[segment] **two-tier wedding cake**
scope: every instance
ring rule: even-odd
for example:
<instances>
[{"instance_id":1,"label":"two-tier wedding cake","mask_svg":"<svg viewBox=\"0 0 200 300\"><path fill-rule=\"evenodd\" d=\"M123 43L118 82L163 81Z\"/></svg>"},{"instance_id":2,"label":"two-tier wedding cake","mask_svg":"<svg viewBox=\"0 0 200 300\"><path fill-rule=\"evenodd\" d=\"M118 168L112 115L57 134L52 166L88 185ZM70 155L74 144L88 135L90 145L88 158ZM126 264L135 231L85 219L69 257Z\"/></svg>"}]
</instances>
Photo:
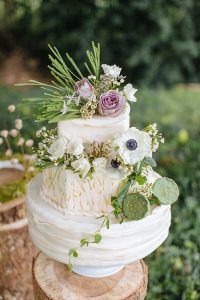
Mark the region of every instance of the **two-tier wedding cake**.
<instances>
[{"instance_id":1,"label":"two-tier wedding cake","mask_svg":"<svg viewBox=\"0 0 200 300\"><path fill-rule=\"evenodd\" d=\"M28 83L39 86L46 91L41 97L28 99L29 103L33 103L37 109L36 115L37 121L57 124L52 130L52 125L43 126L37 133L39 140L35 164L41 171L29 184L27 192L27 200L29 231L33 241L39 249L53 259L67 264L69 269L82 275L95 277L111 275L121 269L125 265L145 257L153 251L167 238L171 219L170 205L177 200L179 192L177 186L174 181L168 178L159 176L152 168L157 166L151 154L158 149L160 142L164 142L162 135L158 132L156 123L141 130L130 126L130 104L136 102L135 94L137 90L129 83L125 85L125 77L121 75L121 69L115 65L111 66L100 63L100 46L92 43L92 51L87 51L88 62L85 66L88 76L84 75L72 58L67 54L67 64L56 49L50 47L52 53L50 57L51 63L50 69L54 79L50 85L34 81Z\"/></svg>"}]
</instances>

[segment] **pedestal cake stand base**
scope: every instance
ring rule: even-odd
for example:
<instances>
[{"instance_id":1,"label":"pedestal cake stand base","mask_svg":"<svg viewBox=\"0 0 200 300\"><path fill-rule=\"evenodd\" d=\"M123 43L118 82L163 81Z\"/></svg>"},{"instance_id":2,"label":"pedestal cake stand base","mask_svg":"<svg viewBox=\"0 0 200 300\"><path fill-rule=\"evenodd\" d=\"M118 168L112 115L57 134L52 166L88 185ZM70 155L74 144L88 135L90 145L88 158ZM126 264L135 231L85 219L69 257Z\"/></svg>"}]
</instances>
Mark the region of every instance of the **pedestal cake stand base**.
<instances>
[{"instance_id":1,"label":"pedestal cake stand base","mask_svg":"<svg viewBox=\"0 0 200 300\"><path fill-rule=\"evenodd\" d=\"M146 264L142 261L138 261L124 267L119 271L113 275L100 278L93 278L81 276L73 272L69 273L66 265L55 261L48 257L40 251L33 261L33 276L34 298L36 300L65 300L69 299L78 300L84 300L88 299L99 300L123 300L127 299L138 300L143 300L145 297L147 289L148 274Z\"/></svg>"}]
</instances>

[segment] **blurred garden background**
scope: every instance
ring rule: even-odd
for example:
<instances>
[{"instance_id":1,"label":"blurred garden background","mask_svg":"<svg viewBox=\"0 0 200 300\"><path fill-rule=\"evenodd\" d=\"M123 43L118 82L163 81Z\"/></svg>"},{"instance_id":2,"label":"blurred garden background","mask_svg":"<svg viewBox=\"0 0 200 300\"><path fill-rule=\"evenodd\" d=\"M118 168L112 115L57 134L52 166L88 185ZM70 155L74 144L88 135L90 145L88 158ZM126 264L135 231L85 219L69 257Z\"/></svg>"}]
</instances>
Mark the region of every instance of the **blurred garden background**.
<instances>
[{"instance_id":1,"label":"blurred garden background","mask_svg":"<svg viewBox=\"0 0 200 300\"><path fill-rule=\"evenodd\" d=\"M200 27L199 23L200 9L200 0L78 0L74 1L68 0L0 0L0 130L12 127L12 116L6 113L8 104L20 104L20 99L40 93L35 89L14 87L15 83L35 79L46 81L51 80L48 70L48 44L55 45L63 55L67 51L79 62L84 61L85 50L89 48L92 40L101 43L101 59L103 63L116 64L123 68L123 75L126 74L129 82L139 89L137 93L137 103L132 105L131 124L141 128L151 123L157 122L161 131L165 137L166 143L160 147L157 155L158 165L157 169L161 174L172 178L178 183L181 195L178 203L173 206L171 231L167 241L154 253L145 259L149 267L149 286L147 300L167 300L188 299L195 300L200 299L200 161ZM34 131L40 126L34 122L32 112L29 108L19 107L17 112L18 116L24 118L24 127L25 135L34 138ZM3 155L4 149L0 145L0 154Z\"/></svg>"}]
</instances>

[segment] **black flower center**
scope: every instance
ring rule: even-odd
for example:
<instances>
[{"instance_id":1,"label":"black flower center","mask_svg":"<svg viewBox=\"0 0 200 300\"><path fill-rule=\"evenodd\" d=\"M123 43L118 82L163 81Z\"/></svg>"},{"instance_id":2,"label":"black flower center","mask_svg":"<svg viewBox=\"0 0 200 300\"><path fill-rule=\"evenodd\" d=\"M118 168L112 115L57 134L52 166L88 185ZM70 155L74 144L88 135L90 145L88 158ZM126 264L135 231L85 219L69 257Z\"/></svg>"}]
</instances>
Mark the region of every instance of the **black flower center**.
<instances>
[{"instance_id":1,"label":"black flower center","mask_svg":"<svg viewBox=\"0 0 200 300\"><path fill-rule=\"evenodd\" d=\"M137 141L134 139L130 139L126 142L126 146L128 150L132 150L130 151L136 150L137 146Z\"/></svg>"},{"instance_id":2,"label":"black flower center","mask_svg":"<svg viewBox=\"0 0 200 300\"><path fill-rule=\"evenodd\" d=\"M111 166L114 168L118 168L120 166L120 162L116 160L112 159L111 162Z\"/></svg>"}]
</instances>

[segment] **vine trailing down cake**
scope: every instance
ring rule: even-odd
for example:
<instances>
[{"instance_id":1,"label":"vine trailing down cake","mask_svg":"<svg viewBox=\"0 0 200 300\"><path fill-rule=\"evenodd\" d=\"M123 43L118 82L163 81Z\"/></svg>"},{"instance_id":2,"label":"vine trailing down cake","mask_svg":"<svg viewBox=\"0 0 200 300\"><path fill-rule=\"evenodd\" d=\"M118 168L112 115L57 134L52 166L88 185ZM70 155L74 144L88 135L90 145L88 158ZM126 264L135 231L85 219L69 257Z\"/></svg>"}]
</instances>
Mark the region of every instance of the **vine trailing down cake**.
<instances>
[{"instance_id":1,"label":"vine trailing down cake","mask_svg":"<svg viewBox=\"0 0 200 300\"><path fill-rule=\"evenodd\" d=\"M137 90L129 83L125 84L125 76L121 75L121 68L100 63L100 46L92 43L92 50L87 52L88 63L84 64L86 72L82 72L70 55L66 54L67 63L63 59L57 49L50 47L51 52L49 56L51 63L49 67L54 78L51 84L44 84L33 80L26 84L40 86L45 91L40 97L25 99L36 107L36 121L48 123L36 133L40 140L36 153L36 160L35 165L42 171L29 184L27 192L27 200L29 231L33 241L39 249L53 259L67 264L69 269L82 275L95 277L108 276L118 271L125 265L140 259L151 253L167 238L171 219L170 206L177 200L179 193L176 183L171 179L162 177L152 169L157 166L152 155L164 141L155 123L141 130L130 126L130 104L137 102L135 95Z\"/></svg>"}]
</instances>

